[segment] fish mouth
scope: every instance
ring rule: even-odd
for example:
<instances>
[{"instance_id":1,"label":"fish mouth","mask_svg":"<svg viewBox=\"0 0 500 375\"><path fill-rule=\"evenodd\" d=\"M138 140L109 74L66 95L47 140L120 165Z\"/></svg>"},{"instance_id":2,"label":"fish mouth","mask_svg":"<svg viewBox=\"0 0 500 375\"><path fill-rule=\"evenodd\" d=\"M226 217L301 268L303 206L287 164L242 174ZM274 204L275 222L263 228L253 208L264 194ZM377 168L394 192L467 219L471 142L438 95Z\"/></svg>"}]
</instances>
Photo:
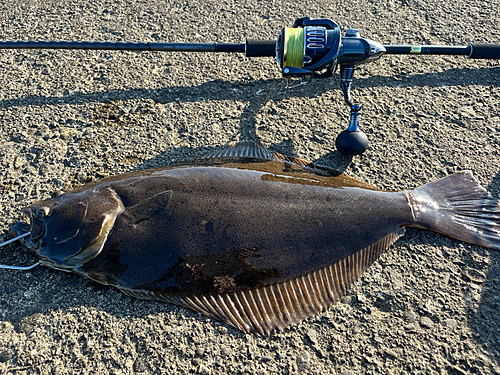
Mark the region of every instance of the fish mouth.
<instances>
[{"instance_id":1,"label":"fish mouth","mask_svg":"<svg viewBox=\"0 0 500 375\"><path fill-rule=\"evenodd\" d=\"M17 237L23 235L27 233L30 233L30 227L26 222L22 221L17 221L9 230L9 234L13 236L13 237ZM27 237L20 238L19 240L25 247L29 248L33 248L35 247L35 243L31 240L30 236L25 236Z\"/></svg>"},{"instance_id":2,"label":"fish mouth","mask_svg":"<svg viewBox=\"0 0 500 375\"><path fill-rule=\"evenodd\" d=\"M29 233L31 234L18 240L27 248L31 250L36 251L39 247L39 240L45 232L44 225L33 216L31 208L27 208L24 212L25 217L25 221L19 221L15 222L13 226L9 229L9 233L15 237Z\"/></svg>"},{"instance_id":3,"label":"fish mouth","mask_svg":"<svg viewBox=\"0 0 500 375\"><path fill-rule=\"evenodd\" d=\"M30 238L33 242L39 239L45 234L45 226L42 221L37 218L36 213L39 208L32 206L24 210L25 217L29 223Z\"/></svg>"},{"instance_id":4,"label":"fish mouth","mask_svg":"<svg viewBox=\"0 0 500 375\"><path fill-rule=\"evenodd\" d=\"M9 229L9 233L15 237L25 234L29 232L30 232L30 228L28 224L26 222L22 221L18 221Z\"/></svg>"},{"instance_id":5,"label":"fish mouth","mask_svg":"<svg viewBox=\"0 0 500 375\"><path fill-rule=\"evenodd\" d=\"M24 211L26 221L17 221L11 226L9 230L9 234L15 237L28 233L31 235L19 239L22 245L35 254L39 259L39 263L50 266L51 262L47 258L40 255L39 252L41 245L40 240L45 231L42 224L31 214L32 210L29 208ZM36 230L40 231L40 227L43 230L37 234L33 235L33 229L36 224Z\"/></svg>"}]
</instances>

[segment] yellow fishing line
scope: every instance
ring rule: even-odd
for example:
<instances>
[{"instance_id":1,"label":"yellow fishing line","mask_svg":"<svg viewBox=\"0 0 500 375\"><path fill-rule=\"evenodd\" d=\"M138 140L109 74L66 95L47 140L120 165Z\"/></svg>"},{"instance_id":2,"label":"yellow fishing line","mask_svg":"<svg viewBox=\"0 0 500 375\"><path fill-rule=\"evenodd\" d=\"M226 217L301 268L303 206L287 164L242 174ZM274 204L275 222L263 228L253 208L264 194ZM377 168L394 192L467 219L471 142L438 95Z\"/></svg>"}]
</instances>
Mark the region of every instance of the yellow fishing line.
<instances>
[{"instance_id":1,"label":"yellow fishing line","mask_svg":"<svg viewBox=\"0 0 500 375\"><path fill-rule=\"evenodd\" d=\"M303 66L304 40L304 28L285 28L285 49L284 54L285 58L284 65L288 66L292 66L302 68Z\"/></svg>"}]
</instances>

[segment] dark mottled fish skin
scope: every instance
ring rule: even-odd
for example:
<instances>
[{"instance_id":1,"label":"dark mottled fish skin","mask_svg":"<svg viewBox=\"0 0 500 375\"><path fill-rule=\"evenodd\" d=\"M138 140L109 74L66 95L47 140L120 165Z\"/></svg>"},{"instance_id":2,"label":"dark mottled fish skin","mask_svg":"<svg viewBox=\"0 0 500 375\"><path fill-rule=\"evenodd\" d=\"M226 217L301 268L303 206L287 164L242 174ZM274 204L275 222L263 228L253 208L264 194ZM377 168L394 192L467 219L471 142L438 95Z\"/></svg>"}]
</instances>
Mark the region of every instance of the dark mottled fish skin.
<instances>
[{"instance_id":1,"label":"dark mottled fish skin","mask_svg":"<svg viewBox=\"0 0 500 375\"><path fill-rule=\"evenodd\" d=\"M325 168L276 154L251 143L242 143L211 154L191 164L130 173L101 180L55 198L29 207L31 235L24 244L39 256L43 265L74 272L104 284L115 286L129 295L180 304L224 321L247 332L269 333L292 325L323 310L341 298L352 284L403 232L406 225L420 226L481 246L500 248L500 212L497 204L467 171L455 174L410 191L386 192ZM11 230L15 233L25 233L29 228L19 221Z\"/></svg>"}]
</instances>

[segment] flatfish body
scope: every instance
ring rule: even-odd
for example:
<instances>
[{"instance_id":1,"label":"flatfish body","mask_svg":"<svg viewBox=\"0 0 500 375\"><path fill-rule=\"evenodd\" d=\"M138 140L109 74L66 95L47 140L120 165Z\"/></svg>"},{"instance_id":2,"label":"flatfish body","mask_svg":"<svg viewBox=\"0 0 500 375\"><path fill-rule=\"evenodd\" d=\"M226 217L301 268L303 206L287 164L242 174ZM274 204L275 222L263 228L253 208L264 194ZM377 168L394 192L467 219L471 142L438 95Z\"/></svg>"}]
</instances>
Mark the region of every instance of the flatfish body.
<instances>
[{"instance_id":1,"label":"flatfish body","mask_svg":"<svg viewBox=\"0 0 500 375\"><path fill-rule=\"evenodd\" d=\"M290 326L325 309L344 295L352 283L396 240L404 234L404 226L410 225L428 228L471 243L500 249L500 216L498 205L468 172L458 173L409 191L386 192L328 169L271 152L253 143L239 143L187 164L130 173L103 179L57 197L31 206L26 211L31 223L17 222L11 230L16 234L31 232L23 243L40 257L41 264L83 275L103 284L114 286L132 296L182 305L223 321L244 331L264 334Z\"/></svg>"}]
</instances>

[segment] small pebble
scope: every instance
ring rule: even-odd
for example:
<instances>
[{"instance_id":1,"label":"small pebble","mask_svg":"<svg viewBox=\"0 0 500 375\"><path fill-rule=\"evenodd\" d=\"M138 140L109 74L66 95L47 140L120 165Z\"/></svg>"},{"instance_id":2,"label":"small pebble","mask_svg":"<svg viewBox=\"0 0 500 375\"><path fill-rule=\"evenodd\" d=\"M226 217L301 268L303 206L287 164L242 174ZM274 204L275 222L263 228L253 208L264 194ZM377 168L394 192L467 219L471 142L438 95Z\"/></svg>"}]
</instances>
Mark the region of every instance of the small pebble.
<instances>
[{"instance_id":1,"label":"small pebble","mask_svg":"<svg viewBox=\"0 0 500 375\"><path fill-rule=\"evenodd\" d=\"M448 345L446 344L442 344L442 347L445 357L449 357L450 355L450 349Z\"/></svg>"},{"instance_id":2,"label":"small pebble","mask_svg":"<svg viewBox=\"0 0 500 375\"><path fill-rule=\"evenodd\" d=\"M450 329L453 329L457 327L457 321L453 319L446 319L445 322L446 327Z\"/></svg>"},{"instance_id":3,"label":"small pebble","mask_svg":"<svg viewBox=\"0 0 500 375\"><path fill-rule=\"evenodd\" d=\"M364 303L368 300L367 299L365 295L360 293L360 294L357 295L358 302L363 303Z\"/></svg>"},{"instance_id":4,"label":"small pebble","mask_svg":"<svg viewBox=\"0 0 500 375\"><path fill-rule=\"evenodd\" d=\"M25 172L28 173L34 174L36 171L36 170L33 166L29 165L30 166L26 167Z\"/></svg>"},{"instance_id":5,"label":"small pebble","mask_svg":"<svg viewBox=\"0 0 500 375\"><path fill-rule=\"evenodd\" d=\"M144 372L146 371L146 367L144 363L141 359L137 359L134 363L133 366L134 371L139 373Z\"/></svg>"},{"instance_id":6,"label":"small pebble","mask_svg":"<svg viewBox=\"0 0 500 375\"><path fill-rule=\"evenodd\" d=\"M412 323L409 324L404 326L404 329L410 331L415 330L416 328L416 326Z\"/></svg>"},{"instance_id":7,"label":"small pebble","mask_svg":"<svg viewBox=\"0 0 500 375\"><path fill-rule=\"evenodd\" d=\"M8 294L15 293L13 292L17 291L17 287L16 287L12 285L7 285L5 288L5 292Z\"/></svg>"},{"instance_id":8,"label":"small pebble","mask_svg":"<svg viewBox=\"0 0 500 375\"><path fill-rule=\"evenodd\" d=\"M417 315L412 311L407 311L405 314L405 320L410 323L412 323L416 321Z\"/></svg>"},{"instance_id":9,"label":"small pebble","mask_svg":"<svg viewBox=\"0 0 500 375\"><path fill-rule=\"evenodd\" d=\"M317 344L317 333L316 331L312 329L308 329L306 333L307 338L314 344Z\"/></svg>"},{"instance_id":10,"label":"small pebble","mask_svg":"<svg viewBox=\"0 0 500 375\"><path fill-rule=\"evenodd\" d=\"M306 351L305 351L301 353L297 359L297 364L299 371L306 370L310 365L310 356L308 352Z\"/></svg>"},{"instance_id":11,"label":"small pebble","mask_svg":"<svg viewBox=\"0 0 500 375\"><path fill-rule=\"evenodd\" d=\"M227 328L223 326L219 326L217 329L220 334L227 334L228 330Z\"/></svg>"},{"instance_id":12,"label":"small pebble","mask_svg":"<svg viewBox=\"0 0 500 375\"><path fill-rule=\"evenodd\" d=\"M398 290L403 288L404 284L402 280L402 276L397 272L391 272L390 274L394 289Z\"/></svg>"},{"instance_id":13,"label":"small pebble","mask_svg":"<svg viewBox=\"0 0 500 375\"><path fill-rule=\"evenodd\" d=\"M352 300L352 297L350 296L344 296L343 298L342 296L341 303L346 304L350 304Z\"/></svg>"},{"instance_id":14,"label":"small pebble","mask_svg":"<svg viewBox=\"0 0 500 375\"><path fill-rule=\"evenodd\" d=\"M84 174L86 173L81 172L77 172L76 176L75 176L77 180L77 181L82 183L85 182L86 175Z\"/></svg>"},{"instance_id":15,"label":"small pebble","mask_svg":"<svg viewBox=\"0 0 500 375\"><path fill-rule=\"evenodd\" d=\"M384 353L387 355L394 358L398 357L398 354L394 351L390 349L386 349L385 348Z\"/></svg>"},{"instance_id":16,"label":"small pebble","mask_svg":"<svg viewBox=\"0 0 500 375\"><path fill-rule=\"evenodd\" d=\"M204 352L204 348L196 348L195 353L198 356L203 356Z\"/></svg>"},{"instance_id":17,"label":"small pebble","mask_svg":"<svg viewBox=\"0 0 500 375\"><path fill-rule=\"evenodd\" d=\"M428 328L432 328L434 324L430 318L426 317L422 317L420 320L420 325L423 327Z\"/></svg>"},{"instance_id":18,"label":"small pebble","mask_svg":"<svg viewBox=\"0 0 500 375\"><path fill-rule=\"evenodd\" d=\"M12 353L10 350L6 349L2 350L0 350L0 363L4 363L12 359Z\"/></svg>"},{"instance_id":19,"label":"small pebble","mask_svg":"<svg viewBox=\"0 0 500 375\"><path fill-rule=\"evenodd\" d=\"M15 195L15 201L18 202L19 202L25 199L26 198L25 194L21 193L19 193Z\"/></svg>"},{"instance_id":20,"label":"small pebble","mask_svg":"<svg viewBox=\"0 0 500 375\"><path fill-rule=\"evenodd\" d=\"M207 375L211 374L210 373L210 370L205 366L203 364L201 365L200 365L197 371L198 374Z\"/></svg>"}]
</instances>

